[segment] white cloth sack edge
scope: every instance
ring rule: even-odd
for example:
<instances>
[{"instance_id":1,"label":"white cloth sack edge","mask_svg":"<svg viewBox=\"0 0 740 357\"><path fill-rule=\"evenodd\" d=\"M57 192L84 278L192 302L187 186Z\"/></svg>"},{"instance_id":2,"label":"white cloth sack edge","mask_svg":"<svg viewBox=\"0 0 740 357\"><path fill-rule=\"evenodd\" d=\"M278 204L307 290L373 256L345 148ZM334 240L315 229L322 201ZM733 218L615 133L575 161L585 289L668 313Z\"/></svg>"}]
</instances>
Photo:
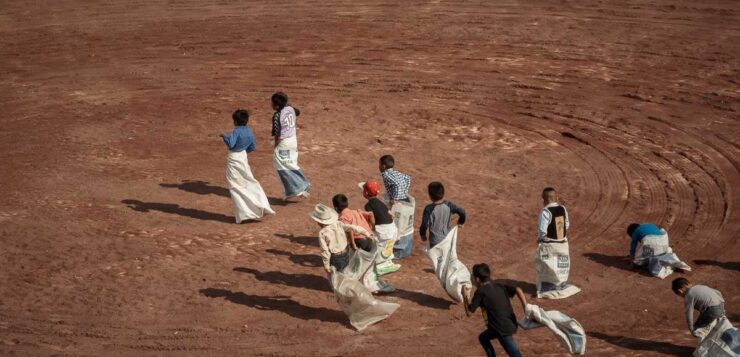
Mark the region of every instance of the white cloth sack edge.
<instances>
[{"instance_id":1,"label":"white cloth sack edge","mask_svg":"<svg viewBox=\"0 0 740 357\"><path fill-rule=\"evenodd\" d=\"M395 312L400 306L399 304L386 302L376 299L368 289L360 282L339 272L332 273L332 284L337 302L342 310L348 317L351 325L359 331L363 331L368 327L387 318Z\"/></svg>"},{"instance_id":2,"label":"white cloth sack edge","mask_svg":"<svg viewBox=\"0 0 740 357\"><path fill-rule=\"evenodd\" d=\"M428 242L424 250L427 256L431 261L436 275L442 286L450 297L458 303L463 302L463 298L461 290L464 286L471 289L471 278L470 273L466 266L457 258L456 247L458 228L456 225L450 231L446 237L434 247L430 248Z\"/></svg>"},{"instance_id":3,"label":"white cloth sack edge","mask_svg":"<svg viewBox=\"0 0 740 357\"><path fill-rule=\"evenodd\" d=\"M246 151L235 152L229 151L227 158L226 177L231 198L234 204L235 216L236 223L240 223L245 220L260 218L267 214L276 214L271 208L267 196L259 183L252 174L248 161L248 157Z\"/></svg>"},{"instance_id":4,"label":"white cloth sack edge","mask_svg":"<svg viewBox=\"0 0 740 357\"><path fill-rule=\"evenodd\" d=\"M728 319L723 316L713 322L709 328L709 332L699 343L693 354L694 357L735 357L740 356L740 330L734 327ZM734 341L733 346L729 346L726 340L730 340ZM721 338L726 335L726 339Z\"/></svg>"},{"instance_id":5,"label":"white cloth sack edge","mask_svg":"<svg viewBox=\"0 0 740 357\"><path fill-rule=\"evenodd\" d=\"M384 284L380 281L374 268L377 256L379 255L378 244L373 238L371 251L369 252L359 249L352 251L349 259L349 263L342 272L343 274L351 276L357 280L362 282L365 287L372 293L381 289Z\"/></svg>"},{"instance_id":6,"label":"white cloth sack edge","mask_svg":"<svg viewBox=\"0 0 740 357\"><path fill-rule=\"evenodd\" d=\"M545 326L554 334L564 348L568 350L570 354L585 354L586 344L587 337L585 331L578 321L559 311L555 310L546 311L537 305L527 304L525 308L525 317L517 323L524 329L527 330Z\"/></svg>"}]
</instances>

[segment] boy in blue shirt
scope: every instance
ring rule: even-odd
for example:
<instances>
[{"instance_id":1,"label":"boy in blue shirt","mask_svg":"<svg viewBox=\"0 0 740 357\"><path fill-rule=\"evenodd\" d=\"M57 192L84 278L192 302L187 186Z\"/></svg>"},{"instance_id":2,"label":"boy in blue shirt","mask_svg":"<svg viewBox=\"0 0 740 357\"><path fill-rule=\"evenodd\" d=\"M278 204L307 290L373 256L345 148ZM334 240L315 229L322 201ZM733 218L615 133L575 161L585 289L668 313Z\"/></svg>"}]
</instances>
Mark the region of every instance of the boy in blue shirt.
<instances>
[{"instance_id":1,"label":"boy in blue shirt","mask_svg":"<svg viewBox=\"0 0 740 357\"><path fill-rule=\"evenodd\" d=\"M650 223L636 224L638 223L633 223L628 226L627 230L627 234L631 237L631 241L629 251L629 256L634 258L638 243L642 242L643 238L650 235L663 235L664 233L661 228L654 224Z\"/></svg>"},{"instance_id":2,"label":"boy in blue shirt","mask_svg":"<svg viewBox=\"0 0 740 357\"><path fill-rule=\"evenodd\" d=\"M421 240L425 242L429 239L429 245L431 249L446 237L450 230L451 218L453 214L458 214L458 219L457 223L458 227L463 227L466 220L465 210L444 199L444 185L440 182L431 182L428 186L428 193L432 203L427 205L424 210L420 230ZM426 234L429 229L429 235Z\"/></svg>"}]
</instances>

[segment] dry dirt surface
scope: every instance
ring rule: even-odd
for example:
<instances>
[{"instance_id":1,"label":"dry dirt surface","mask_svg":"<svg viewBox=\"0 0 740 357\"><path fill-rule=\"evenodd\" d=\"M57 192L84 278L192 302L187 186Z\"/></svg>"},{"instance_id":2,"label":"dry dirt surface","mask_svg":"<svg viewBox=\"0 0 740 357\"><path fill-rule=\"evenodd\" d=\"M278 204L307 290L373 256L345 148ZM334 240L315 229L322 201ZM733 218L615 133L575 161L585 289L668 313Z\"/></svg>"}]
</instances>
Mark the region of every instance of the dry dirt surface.
<instances>
[{"instance_id":1,"label":"dry dirt surface","mask_svg":"<svg viewBox=\"0 0 740 357\"><path fill-rule=\"evenodd\" d=\"M696 269L685 276L723 291L731 320L740 321L740 168L740 4L736 1L254 1L1 1L0 13L0 355L482 356L476 337L484 325L479 313L469 318L443 293L417 240L414 256L402 261L403 269L387 278L399 291L383 299L403 305L392 317L360 334L349 327L320 268L316 226L306 217L313 205L345 192L354 208L364 204L355 183L377 175L377 157L391 152L397 158L397 167L413 176L412 194L418 198L417 227L430 180L444 181L448 198L468 210L469 220L460 236L458 253L464 263L489 262L496 278L510 280L533 292L536 224L542 187L556 186L571 214L572 281L584 291L567 300L534 302L576 317L588 332L589 356L689 356L695 346L682 317L682 300L670 291L670 282L628 270L626 225L634 221L657 223L669 230L676 253ZM231 129L230 112L239 107L250 108L259 146L249 161L278 213L257 223L236 225L224 175L226 150L217 133ZM310 200L284 204L271 160L269 95L283 89L303 112L298 122L301 163L314 186ZM566 356L548 330L520 331L515 337L526 356Z\"/></svg>"}]
</instances>

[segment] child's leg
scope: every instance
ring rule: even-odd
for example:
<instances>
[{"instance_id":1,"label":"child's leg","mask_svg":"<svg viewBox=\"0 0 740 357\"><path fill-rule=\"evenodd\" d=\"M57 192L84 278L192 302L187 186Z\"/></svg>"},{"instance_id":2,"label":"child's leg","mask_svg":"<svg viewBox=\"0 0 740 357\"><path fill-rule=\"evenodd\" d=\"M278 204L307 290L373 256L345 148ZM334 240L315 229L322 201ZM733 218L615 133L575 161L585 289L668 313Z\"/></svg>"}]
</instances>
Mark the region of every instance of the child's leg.
<instances>
[{"instance_id":1,"label":"child's leg","mask_svg":"<svg viewBox=\"0 0 740 357\"><path fill-rule=\"evenodd\" d=\"M496 354L491 343L491 340L498 337L496 333L488 328L482 332L479 336L479 341L485 352L488 357L495 357Z\"/></svg>"},{"instance_id":2,"label":"child's leg","mask_svg":"<svg viewBox=\"0 0 740 357\"><path fill-rule=\"evenodd\" d=\"M513 336L509 335L508 336L504 336L499 338L499 342L510 357L521 357L521 354L513 338Z\"/></svg>"}]
</instances>

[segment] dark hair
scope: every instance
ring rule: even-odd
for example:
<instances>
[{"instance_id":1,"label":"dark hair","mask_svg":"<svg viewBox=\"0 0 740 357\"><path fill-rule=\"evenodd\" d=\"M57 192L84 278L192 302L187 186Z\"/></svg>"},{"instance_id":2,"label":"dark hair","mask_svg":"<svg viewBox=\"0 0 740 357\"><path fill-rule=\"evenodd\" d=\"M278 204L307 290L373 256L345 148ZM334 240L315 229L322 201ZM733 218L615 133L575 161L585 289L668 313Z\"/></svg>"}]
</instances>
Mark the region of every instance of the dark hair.
<instances>
[{"instance_id":1,"label":"dark hair","mask_svg":"<svg viewBox=\"0 0 740 357\"><path fill-rule=\"evenodd\" d=\"M632 236L633 232L641 225L637 223L631 223L627 228L627 234L630 236Z\"/></svg>"},{"instance_id":2,"label":"dark hair","mask_svg":"<svg viewBox=\"0 0 740 357\"><path fill-rule=\"evenodd\" d=\"M484 263L478 263L480 264L475 264L472 269L473 273L473 276L477 278L481 281L484 282L489 280L490 278L490 269L488 265Z\"/></svg>"},{"instance_id":3,"label":"dark hair","mask_svg":"<svg viewBox=\"0 0 740 357\"><path fill-rule=\"evenodd\" d=\"M380 158L379 162L387 168L393 168L394 166L394 159L392 155L384 155Z\"/></svg>"},{"instance_id":4,"label":"dark hair","mask_svg":"<svg viewBox=\"0 0 740 357\"><path fill-rule=\"evenodd\" d=\"M677 278L672 281L672 289L677 295L679 292L679 290L689 285L690 285L690 283L687 279L683 278Z\"/></svg>"},{"instance_id":5,"label":"dark hair","mask_svg":"<svg viewBox=\"0 0 740 357\"><path fill-rule=\"evenodd\" d=\"M271 100L273 104L277 106L279 110L282 110L288 103L288 95L283 92L277 92L272 95Z\"/></svg>"},{"instance_id":6,"label":"dark hair","mask_svg":"<svg viewBox=\"0 0 740 357\"><path fill-rule=\"evenodd\" d=\"M247 125L249 118L249 113L247 110L243 109L237 109L232 115L233 120L235 121L237 126L243 126Z\"/></svg>"},{"instance_id":7,"label":"dark hair","mask_svg":"<svg viewBox=\"0 0 740 357\"><path fill-rule=\"evenodd\" d=\"M333 205L335 209L337 212L341 212L343 210L348 207L348 198L343 194L336 194L332 199Z\"/></svg>"},{"instance_id":8,"label":"dark hair","mask_svg":"<svg viewBox=\"0 0 740 357\"><path fill-rule=\"evenodd\" d=\"M437 201L442 199L443 197L444 199L444 194L445 192L443 184L440 182L435 181L428 184L428 193L430 197L433 201Z\"/></svg>"},{"instance_id":9,"label":"dark hair","mask_svg":"<svg viewBox=\"0 0 740 357\"><path fill-rule=\"evenodd\" d=\"M543 197L547 194L552 193L550 192L555 192L555 189L552 187L548 187L544 188L542 193Z\"/></svg>"}]
</instances>

